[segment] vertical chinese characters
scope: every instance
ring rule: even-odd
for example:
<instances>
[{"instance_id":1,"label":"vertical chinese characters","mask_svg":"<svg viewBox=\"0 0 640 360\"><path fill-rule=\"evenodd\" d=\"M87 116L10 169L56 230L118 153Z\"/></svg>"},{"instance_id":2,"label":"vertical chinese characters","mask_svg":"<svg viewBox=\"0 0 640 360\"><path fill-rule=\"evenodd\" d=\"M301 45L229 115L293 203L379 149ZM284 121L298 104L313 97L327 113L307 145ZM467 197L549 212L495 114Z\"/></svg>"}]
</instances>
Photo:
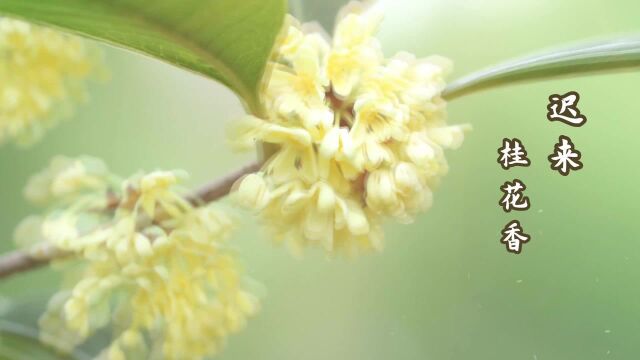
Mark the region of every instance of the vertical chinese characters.
<instances>
[{"instance_id":1,"label":"vertical chinese characters","mask_svg":"<svg viewBox=\"0 0 640 360\"><path fill-rule=\"evenodd\" d=\"M497 159L498 164L505 170L518 166L525 167L530 167L531 161L527 156L527 152L521 140L517 138L503 138L502 146L498 148L499 157ZM497 204L502 207L504 212L519 211L527 211L530 207L530 200L523 193L527 186L519 179L515 179L511 182L507 181L500 187L503 195ZM522 230L520 223L516 220L512 220L502 231L503 236L500 241L507 245L507 251L517 254L521 253L521 243L528 242L531 237L518 235ZM517 229L513 226L517 225ZM507 230L511 232L506 233Z\"/></svg>"}]
</instances>

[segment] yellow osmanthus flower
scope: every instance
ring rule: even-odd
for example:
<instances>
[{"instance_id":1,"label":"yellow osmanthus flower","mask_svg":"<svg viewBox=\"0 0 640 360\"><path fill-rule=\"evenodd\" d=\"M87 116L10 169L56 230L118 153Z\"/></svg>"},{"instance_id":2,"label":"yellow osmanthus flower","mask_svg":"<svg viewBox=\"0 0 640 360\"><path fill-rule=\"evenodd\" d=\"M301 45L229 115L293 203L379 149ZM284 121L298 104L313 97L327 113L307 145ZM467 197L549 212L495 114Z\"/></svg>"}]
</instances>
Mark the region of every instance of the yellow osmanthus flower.
<instances>
[{"instance_id":1,"label":"yellow osmanthus flower","mask_svg":"<svg viewBox=\"0 0 640 360\"><path fill-rule=\"evenodd\" d=\"M78 255L82 260L83 269L71 289L62 291L52 298L47 311L40 320L42 340L68 351L111 322L115 329L111 344L100 354L100 358L113 360L142 358L157 356L168 359L200 359L218 352L228 335L241 329L247 318L257 310L258 300L243 288L241 269L225 241L234 225L227 215L210 205L195 208L176 188L181 173L158 171L122 180L110 174L99 160L84 157L79 159L56 158L46 170L32 178L27 188L31 198L39 201L46 198L50 204L63 206L42 218L29 217L16 231L17 241L24 244L34 244L24 237L36 238Z\"/></svg>"},{"instance_id":2,"label":"yellow osmanthus flower","mask_svg":"<svg viewBox=\"0 0 640 360\"><path fill-rule=\"evenodd\" d=\"M266 117L260 118L249 116L233 126L230 137L233 144L241 148L252 148L256 142L275 144L278 148L260 171L244 178L235 185L236 199L242 204L259 212L266 226L278 242L286 242L297 252L307 245L319 245L330 253L341 251L351 254L370 249L381 250L382 244L381 220L388 216L407 223L431 205L433 188L448 169L443 149L457 148L462 143L465 126L450 126L446 124L446 104L440 95L445 86L444 78L451 66L449 60L436 56L420 59L403 52L385 60L379 42L374 36L382 17L377 9L353 2L340 13L331 43L318 32L308 32L294 19L290 19L271 66L272 70L263 95Z\"/></svg>"},{"instance_id":3,"label":"yellow osmanthus flower","mask_svg":"<svg viewBox=\"0 0 640 360\"><path fill-rule=\"evenodd\" d=\"M52 202L58 202L63 199L70 200L75 200L81 193L86 192L95 194L106 191L112 181L110 181L111 176L106 166L101 160L86 156L82 156L77 158L71 158L63 156L56 156L51 161L49 166L44 170L32 176L24 190L25 197L31 202L38 205L46 205Z\"/></svg>"},{"instance_id":4,"label":"yellow osmanthus flower","mask_svg":"<svg viewBox=\"0 0 640 360\"><path fill-rule=\"evenodd\" d=\"M0 19L0 144L12 137L18 144L27 145L38 140L46 129L54 125L57 118L69 111L70 100L82 100L86 97L83 85L84 80L101 67L97 53L87 47L81 39L52 30L32 25L22 21L5 18Z\"/></svg>"}]
</instances>

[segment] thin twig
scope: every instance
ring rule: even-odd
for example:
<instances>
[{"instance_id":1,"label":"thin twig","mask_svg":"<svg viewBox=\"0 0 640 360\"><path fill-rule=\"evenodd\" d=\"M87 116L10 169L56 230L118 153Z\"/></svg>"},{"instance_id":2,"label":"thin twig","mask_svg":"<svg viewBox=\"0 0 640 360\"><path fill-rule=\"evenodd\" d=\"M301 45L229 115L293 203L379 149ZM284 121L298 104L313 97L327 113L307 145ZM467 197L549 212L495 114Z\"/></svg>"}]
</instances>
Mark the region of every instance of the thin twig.
<instances>
[{"instance_id":1,"label":"thin twig","mask_svg":"<svg viewBox=\"0 0 640 360\"><path fill-rule=\"evenodd\" d=\"M194 205L212 202L223 197L229 193L233 185L237 180L246 175L258 171L262 165L260 162L254 162L239 169L223 177L203 186L195 192L195 196L189 197L189 201Z\"/></svg>"},{"instance_id":2,"label":"thin twig","mask_svg":"<svg viewBox=\"0 0 640 360\"><path fill-rule=\"evenodd\" d=\"M0 278L8 277L13 274L29 270L33 270L48 264L53 260L66 257L70 255L69 253L58 249L48 244L44 244L36 251L17 250L0 256Z\"/></svg>"},{"instance_id":3,"label":"thin twig","mask_svg":"<svg viewBox=\"0 0 640 360\"><path fill-rule=\"evenodd\" d=\"M71 253L60 250L49 244L43 244L35 251L17 250L0 256L0 279L18 273L36 269L48 264L53 260L71 256ZM258 162L254 162L237 170L198 189L192 196L188 197L189 201L196 206L212 202L221 198L229 193L234 183L243 176L257 171L262 165Z\"/></svg>"}]
</instances>

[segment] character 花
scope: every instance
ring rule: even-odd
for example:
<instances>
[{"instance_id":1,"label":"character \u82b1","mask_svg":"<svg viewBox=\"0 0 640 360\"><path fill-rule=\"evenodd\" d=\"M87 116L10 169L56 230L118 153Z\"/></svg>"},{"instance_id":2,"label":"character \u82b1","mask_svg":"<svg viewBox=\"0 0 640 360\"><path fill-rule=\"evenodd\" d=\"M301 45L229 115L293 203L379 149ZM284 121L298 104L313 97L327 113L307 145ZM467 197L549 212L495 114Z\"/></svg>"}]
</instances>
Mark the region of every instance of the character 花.
<instances>
[{"instance_id":1,"label":"character \u82b1","mask_svg":"<svg viewBox=\"0 0 640 360\"><path fill-rule=\"evenodd\" d=\"M522 181L518 179L514 179L513 182L505 182L500 188L504 194L499 203L505 212L509 212L512 210L516 210L523 211L529 209L530 205L529 198L523 195L523 191L527 188Z\"/></svg>"}]
</instances>

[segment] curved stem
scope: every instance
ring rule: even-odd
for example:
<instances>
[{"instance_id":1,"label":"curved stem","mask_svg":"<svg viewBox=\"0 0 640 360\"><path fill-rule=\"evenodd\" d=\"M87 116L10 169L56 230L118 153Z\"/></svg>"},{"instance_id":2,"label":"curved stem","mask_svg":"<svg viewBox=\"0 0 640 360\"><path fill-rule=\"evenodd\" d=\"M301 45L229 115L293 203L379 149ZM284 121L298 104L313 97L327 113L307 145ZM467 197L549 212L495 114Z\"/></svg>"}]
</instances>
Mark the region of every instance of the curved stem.
<instances>
[{"instance_id":1,"label":"curved stem","mask_svg":"<svg viewBox=\"0 0 640 360\"><path fill-rule=\"evenodd\" d=\"M443 92L442 96L448 101L478 91L511 84L521 83L529 81L551 79L578 75L628 70L637 70L640 65L640 37L632 37L630 38L615 38L604 41L585 43L519 59L478 71L450 83Z\"/></svg>"},{"instance_id":2,"label":"curved stem","mask_svg":"<svg viewBox=\"0 0 640 360\"><path fill-rule=\"evenodd\" d=\"M0 279L18 273L36 269L48 264L54 260L72 256L73 254L56 248L49 244L43 244L33 251L17 250L0 256ZM203 186L192 195L188 197L189 202L197 206L215 201L223 197L229 193L234 183L243 176L258 171L262 164L258 162L254 162L239 169L223 177Z\"/></svg>"}]
</instances>

